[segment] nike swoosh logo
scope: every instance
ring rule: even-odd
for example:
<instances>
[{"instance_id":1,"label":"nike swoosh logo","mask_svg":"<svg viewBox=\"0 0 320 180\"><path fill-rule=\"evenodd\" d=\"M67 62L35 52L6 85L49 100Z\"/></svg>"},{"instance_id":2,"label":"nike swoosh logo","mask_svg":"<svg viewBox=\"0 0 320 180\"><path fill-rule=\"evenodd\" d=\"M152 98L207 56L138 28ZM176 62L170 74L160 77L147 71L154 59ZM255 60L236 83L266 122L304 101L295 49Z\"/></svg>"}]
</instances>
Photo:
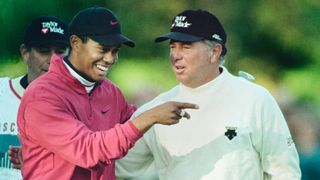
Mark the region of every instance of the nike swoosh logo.
<instances>
[{"instance_id":1,"label":"nike swoosh logo","mask_svg":"<svg viewBox=\"0 0 320 180\"><path fill-rule=\"evenodd\" d=\"M111 19L110 24L111 25L113 26L118 24L118 22L116 21L112 21Z\"/></svg>"},{"instance_id":2,"label":"nike swoosh logo","mask_svg":"<svg viewBox=\"0 0 320 180\"><path fill-rule=\"evenodd\" d=\"M105 114L111 109L110 106L106 106L102 108L101 113L104 114Z\"/></svg>"}]
</instances>

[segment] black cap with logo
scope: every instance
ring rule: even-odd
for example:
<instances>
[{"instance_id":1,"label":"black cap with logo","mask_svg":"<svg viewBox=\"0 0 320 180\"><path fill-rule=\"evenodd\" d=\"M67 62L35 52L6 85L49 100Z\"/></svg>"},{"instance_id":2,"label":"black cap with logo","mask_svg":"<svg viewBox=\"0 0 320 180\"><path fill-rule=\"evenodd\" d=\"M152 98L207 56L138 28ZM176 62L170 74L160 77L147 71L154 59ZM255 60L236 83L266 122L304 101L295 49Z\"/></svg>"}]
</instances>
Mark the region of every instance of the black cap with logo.
<instances>
[{"instance_id":1,"label":"black cap with logo","mask_svg":"<svg viewBox=\"0 0 320 180\"><path fill-rule=\"evenodd\" d=\"M226 54L227 50L225 46L227 38L227 36L222 25L216 16L207 11L199 9L195 10L190 9L184 11L180 13L173 19L170 32L159 37L155 39L155 42L161 42L169 39L186 42L191 42L203 40L211 40L219 43L223 45L223 50L222 55Z\"/></svg>"},{"instance_id":2,"label":"black cap with logo","mask_svg":"<svg viewBox=\"0 0 320 180\"><path fill-rule=\"evenodd\" d=\"M64 22L58 18L54 16L40 16L32 21L30 25L27 28L24 35L24 44L28 47L36 47L45 45L58 44L69 46L69 38L70 34L69 33L68 24Z\"/></svg>"},{"instance_id":3,"label":"black cap with logo","mask_svg":"<svg viewBox=\"0 0 320 180\"><path fill-rule=\"evenodd\" d=\"M92 7L80 11L73 19L70 24L70 34L73 35L85 36L90 38L95 41L103 45L109 46L113 45L124 44L130 47L134 47L134 42L128 38L124 36L121 32L120 23L117 17L109 10L105 8L101 7Z\"/></svg>"}]
</instances>

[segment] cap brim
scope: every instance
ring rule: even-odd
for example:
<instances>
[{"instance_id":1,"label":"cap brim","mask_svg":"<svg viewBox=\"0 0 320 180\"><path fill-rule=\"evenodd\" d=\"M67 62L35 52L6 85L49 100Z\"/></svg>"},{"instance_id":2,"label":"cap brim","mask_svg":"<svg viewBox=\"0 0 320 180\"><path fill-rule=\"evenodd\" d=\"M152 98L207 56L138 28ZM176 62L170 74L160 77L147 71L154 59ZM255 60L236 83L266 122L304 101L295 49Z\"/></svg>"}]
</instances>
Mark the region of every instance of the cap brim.
<instances>
[{"instance_id":1,"label":"cap brim","mask_svg":"<svg viewBox=\"0 0 320 180\"><path fill-rule=\"evenodd\" d=\"M156 38L155 41L156 43L164 41L169 39L179 41L188 42L192 42L201 40L205 39L203 37L192 35L184 33L178 32L170 32L168 33L163 35Z\"/></svg>"},{"instance_id":2,"label":"cap brim","mask_svg":"<svg viewBox=\"0 0 320 180\"><path fill-rule=\"evenodd\" d=\"M113 35L95 36L87 36L89 37L95 41L102 45L109 46L117 45L122 44L124 44L130 47L134 47L135 45L133 41L126 37L120 34L113 34Z\"/></svg>"},{"instance_id":3,"label":"cap brim","mask_svg":"<svg viewBox=\"0 0 320 180\"><path fill-rule=\"evenodd\" d=\"M69 41L62 40L56 39L55 40L51 39L53 40L48 40L36 41L32 42L32 41L28 43L30 46L35 47L41 46L52 45L60 45L67 46L71 45L69 43Z\"/></svg>"}]
</instances>

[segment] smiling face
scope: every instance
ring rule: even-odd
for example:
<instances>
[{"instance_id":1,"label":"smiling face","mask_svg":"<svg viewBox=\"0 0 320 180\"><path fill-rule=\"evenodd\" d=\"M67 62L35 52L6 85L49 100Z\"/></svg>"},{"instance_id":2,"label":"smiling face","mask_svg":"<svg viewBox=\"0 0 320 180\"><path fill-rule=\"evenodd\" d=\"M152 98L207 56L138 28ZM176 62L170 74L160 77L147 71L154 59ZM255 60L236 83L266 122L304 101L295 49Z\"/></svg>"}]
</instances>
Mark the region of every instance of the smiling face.
<instances>
[{"instance_id":1,"label":"smiling face","mask_svg":"<svg viewBox=\"0 0 320 180\"><path fill-rule=\"evenodd\" d=\"M219 58L221 51L221 44L217 48L216 46L211 49L209 49L207 45L202 41L192 42L188 42L170 41L170 57L173 71L174 71L177 80L182 83L186 86L193 88L198 87L212 80L219 75Z\"/></svg>"},{"instance_id":2,"label":"smiling face","mask_svg":"<svg viewBox=\"0 0 320 180\"><path fill-rule=\"evenodd\" d=\"M28 83L32 82L34 80L43 74L48 71L50 63L50 59L53 54L66 55L67 49L68 48L64 45L45 45L37 47L27 48L23 43L20 48L20 52L22 56L22 57L27 65L28 69Z\"/></svg>"},{"instance_id":3,"label":"smiling face","mask_svg":"<svg viewBox=\"0 0 320 180\"><path fill-rule=\"evenodd\" d=\"M85 41L81 40L78 36L73 35L71 38L71 42L72 50L69 59L73 66L79 71L85 74L92 81L98 81L103 79L106 75L111 66L117 61L118 57L118 52L120 48L120 45L112 46L103 46L93 40L89 38Z\"/></svg>"}]
</instances>

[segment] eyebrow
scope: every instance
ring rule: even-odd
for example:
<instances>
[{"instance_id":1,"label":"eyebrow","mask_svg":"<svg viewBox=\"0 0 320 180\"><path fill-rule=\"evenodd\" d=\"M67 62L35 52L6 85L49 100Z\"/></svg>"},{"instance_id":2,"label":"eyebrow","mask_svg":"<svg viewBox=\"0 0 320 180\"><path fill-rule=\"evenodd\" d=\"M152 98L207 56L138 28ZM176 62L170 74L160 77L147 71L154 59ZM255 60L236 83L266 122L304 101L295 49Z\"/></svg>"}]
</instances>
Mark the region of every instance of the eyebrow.
<instances>
[{"instance_id":1,"label":"eyebrow","mask_svg":"<svg viewBox=\"0 0 320 180\"><path fill-rule=\"evenodd\" d=\"M33 47L35 49L52 49L56 48L58 50L65 50L69 47L65 46L45 46L47 45L43 46Z\"/></svg>"},{"instance_id":2,"label":"eyebrow","mask_svg":"<svg viewBox=\"0 0 320 180\"><path fill-rule=\"evenodd\" d=\"M110 51L113 47L114 49L118 49L122 46L121 45L111 46L104 46L99 44L99 47L98 48L103 50L104 51Z\"/></svg>"},{"instance_id":3,"label":"eyebrow","mask_svg":"<svg viewBox=\"0 0 320 180\"><path fill-rule=\"evenodd\" d=\"M176 43L174 42L179 42L183 44L190 45L194 44L193 43L193 42L180 41L174 40L170 40L169 44Z\"/></svg>"}]
</instances>

